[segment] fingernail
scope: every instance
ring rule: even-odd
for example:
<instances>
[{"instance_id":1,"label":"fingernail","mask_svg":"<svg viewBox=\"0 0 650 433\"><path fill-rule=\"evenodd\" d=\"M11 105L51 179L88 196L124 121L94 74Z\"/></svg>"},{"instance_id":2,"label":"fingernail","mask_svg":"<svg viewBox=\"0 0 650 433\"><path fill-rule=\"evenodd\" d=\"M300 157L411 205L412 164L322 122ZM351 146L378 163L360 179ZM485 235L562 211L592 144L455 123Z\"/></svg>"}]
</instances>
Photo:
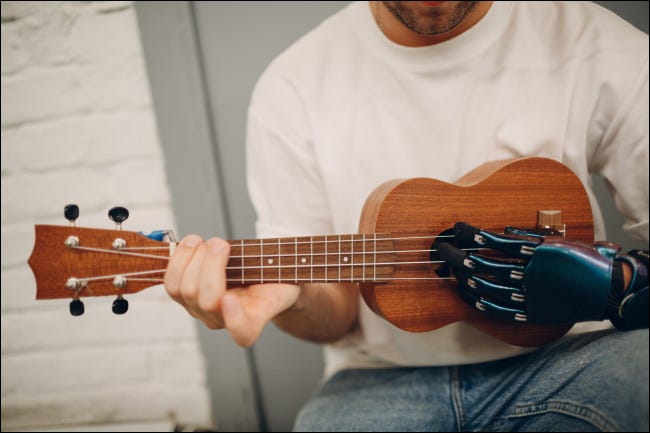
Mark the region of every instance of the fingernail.
<instances>
[{"instance_id":1,"label":"fingernail","mask_svg":"<svg viewBox=\"0 0 650 433\"><path fill-rule=\"evenodd\" d=\"M226 242L223 240L215 238L209 239L206 243L211 253L219 253L223 251L226 246Z\"/></svg>"},{"instance_id":2,"label":"fingernail","mask_svg":"<svg viewBox=\"0 0 650 433\"><path fill-rule=\"evenodd\" d=\"M201 238L195 235L188 235L182 240L181 245L183 246L192 248L198 246L201 242Z\"/></svg>"}]
</instances>

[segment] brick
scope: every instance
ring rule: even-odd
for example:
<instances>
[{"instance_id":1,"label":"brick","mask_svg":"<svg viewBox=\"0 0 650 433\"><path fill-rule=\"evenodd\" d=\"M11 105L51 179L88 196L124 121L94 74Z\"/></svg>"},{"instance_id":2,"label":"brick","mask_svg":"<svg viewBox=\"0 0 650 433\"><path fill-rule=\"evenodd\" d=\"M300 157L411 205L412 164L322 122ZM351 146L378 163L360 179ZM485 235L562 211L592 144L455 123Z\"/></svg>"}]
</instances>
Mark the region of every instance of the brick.
<instances>
[{"instance_id":1,"label":"brick","mask_svg":"<svg viewBox=\"0 0 650 433\"><path fill-rule=\"evenodd\" d=\"M12 269L2 270L0 287L2 300L1 309L3 313L7 311L16 310L22 310L45 307L43 303L37 302L35 298L36 294L34 277L28 266L22 266Z\"/></svg>"},{"instance_id":2,"label":"brick","mask_svg":"<svg viewBox=\"0 0 650 433\"><path fill-rule=\"evenodd\" d=\"M63 2L24 2L33 4L33 8L30 13L15 21L16 27L14 31L15 35L21 39L26 51L30 58L30 65L55 65L73 62L74 58L67 45L65 36L68 31L71 22L74 22L79 14L80 9Z\"/></svg>"},{"instance_id":3,"label":"brick","mask_svg":"<svg viewBox=\"0 0 650 433\"><path fill-rule=\"evenodd\" d=\"M129 8L132 6L133 1L93 1L92 4L93 8L98 12L103 13L107 13Z\"/></svg>"},{"instance_id":4,"label":"brick","mask_svg":"<svg viewBox=\"0 0 650 433\"><path fill-rule=\"evenodd\" d=\"M3 222L5 218L3 214L2 220L1 237L2 253L0 259L1 260L2 272L10 268L18 266L26 266L27 260L30 255L33 248L34 232L34 227L27 224L18 224L8 225ZM5 206L3 202L3 211Z\"/></svg>"},{"instance_id":5,"label":"brick","mask_svg":"<svg viewBox=\"0 0 650 433\"><path fill-rule=\"evenodd\" d=\"M109 208L118 205L129 207L137 204L141 206L158 203L168 203L169 197L164 170L160 162L146 158L134 158L134 159L101 167L94 167L83 164L67 170L41 173L20 173L4 178L1 186L3 203L2 214L3 223L15 223L23 221L26 215L38 215L45 212L62 214L63 207L70 202L92 209Z\"/></svg>"},{"instance_id":6,"label":"brick","mask_svg":"<svg viewBox=\"0 0 650 433\"><path fill-rule=\"evenodd\" d=\"M134 11L130 6L130 2L106 2L102 5L67 4L62 2L23 2L33 4L8 10L8 17L3 17L3 21L9 20L11 33L15 39L19 40L32 65L49 66L75 63L80 65L97 64L106 64L121 65L129 61L140 62L141 50Z\"/></svg>"},{"instance_id":7,"label":"brick","mask_svg":"<svg viewBox=\"0 0 650 433\"><path fill-rule=\"evenodd\" d=\"M41 393L34 395L14 395L2 398L3 429L34 428L52 424L52 420L58 420L57 424L62 426L86 423L99 424L115 422L117 413L122 422L167 419L177 420L177 422L210 426L209 396L205 387L189 386L168 386L152 384L145 386L138 384L121 384L110 387L96 387L92 389L75 391L64 393Z\"/></svg>"},{"instance_id":8,"label":"brick","mask_svg":"<svg viewBox=\"0 0 650 433\"><path fill-rule=\"evenodd\" d=\"M138 29L136 21L135 12L132 7L126 8L114 8L110 11L106 8L109 4L105 2L104 9L95 7L93 13L82 13L75 19L66 35L66 45L69 46L75 61L81 64L87 64L104 65L105 69L117 69L129 63L142 68L142 54ZM105 13L96 13L98 9Z\"/></svg>"},{"instance_id":9,"label":"brick","mask_svg":"<svg viewBox=\"0 0 650 433\"><path fill-rule=\"evenodd\" d=\"M190 319L188 314L183 308L168 297L161 297L156 300L141 298L137 294L126 297L129 302L129 312L120 316L114 315L111 310L112 297L84 298L85 310L84 315L75 317L71 316L68 309L68 300L60 299L38 301L60 306L53 310L33 310L30 314L5 312L2 317L2 337L1 346L3 355L30 351L49 350L65 347L73 348L89 345L104 345L134 343L150 344L156 342L180 339L196 339L195 321Z\"/></svg>"},{"instance_id":10,"label":"brick","mask_svg":"<svg viewBox=\"0 0 650 433\"><path fill-rule=\"evenodd\" d=\"M153 349L151 370L154 383L167 384L180 384L200 386L205 380L205 360L199 347L197 341L184 341L182 342L166 342L166 344L159 344ZM174 374L178 372L183 372L183 374Z\"/></svg>"},{"instance_id":11,"label":"brick","mask_svg":"<svg viewBox=\"0 0 650 433\"><path fill-rule=\"evenodd\" d=\"M103 177L108 175L106 169L98 170L92 167L82 165L68 170L39 173L23 173L3 178L2 185L2 199L3 203L2 214L3 225L24 222L26 216L48 214L52 215L54 210L61 216L61 223L65 223L62 212L66 203L76 203L92 209L101 207L106 197L110 196L110 188L114 186L111 182L107 182Z\"/></svg>"},{"instance_id":12,"label":"brick","mask_svg":"<svg viewBox=\"0 0 650 433\"><path fill-rule=\"evenodd\" d=\"M35 123L3 130L2 170L5 175L23 171L42 172L57 169L67 169L85 165L95 165L113 163L139 157L160 161L161 152L156 133L155 121L152 112L148 110L123 111L112 113L82 114L78 116Z\"/></svg>"},{"instance_id":13,"label":"brick","mask_svg":"<svg viewBox=\"0 0 650 433\"><path fill-rule=\"evenodd\" d=\"M57 2L17 1L2 1L0 11L3 23L9 21L15 21L35 16L40 14L45 15L45 14L50 15L55 11L61 2Z\"/></svg>"},{"instance_id":14,"label":"brick","mask_svg":"<svg viewBox=\"0 0 650 433\"><path fill-rule=\"evenodd\" d=\"M1 82L1 101L3 109L2 125L3 127L68 115L93 110L93 98L85 94L85 77L88 73L88 68L70 66L51 68L30 68L17 75L3 76Z\"/></svg>"},{"instance_id":15,"label":"brick","mask_svg":"<svg viewBox=\"0 0 650 433\"><path fill-rule=\"evenodd\" d=\"M3 22L1 30L1 49L0 53L1 57L1 71L3 75L8 74L15 73L26 67L30 61L30 56L24 47L23 42L17 34L17 29L19 25L11 22L7 23Z\"/></svg>"},{"instance_id":16,"label":"brick","mask_svg":"<svg viewBox=\"0 0 650 433\"><path fill-rule=\"evenodd\" d=\"M151 106L143 63L125 64L118 68L105 69L94 65L76 65L70 64L54 67L29 68L21 73L9 76L3 76L1 82L1 100L3 108L2 126L4 127L89 112L113 111L126 108L137 109Z\"/></svg>"},{"instance_id":17,"label":"brick","mask_svg":"<svg viewBox=\"0 0 650 433\"><path fill-rule=\"evenodd\" d=\"M121 346L116 344L112 346L84 347L77 349L69 349L65 347L45 352L11 354L3 356L2 381L2 396L10 393L27 395L33 393L62 392L113 386L117 380L122 383L144 383L151 380L151 358L156 346L144 347L139 345ZM170 369L167 374L173 373Z\"/></svg>"}]
</instances>

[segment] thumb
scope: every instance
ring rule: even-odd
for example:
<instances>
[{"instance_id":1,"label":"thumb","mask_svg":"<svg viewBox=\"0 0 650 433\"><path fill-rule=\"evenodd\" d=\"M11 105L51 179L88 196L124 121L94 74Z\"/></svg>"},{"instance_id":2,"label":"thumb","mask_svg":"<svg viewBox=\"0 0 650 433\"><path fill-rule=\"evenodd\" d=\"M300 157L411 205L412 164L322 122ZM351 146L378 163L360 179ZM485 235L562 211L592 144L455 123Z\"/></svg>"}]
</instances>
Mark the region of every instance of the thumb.
<instances>
[{"instance_id":1,"label":"thumb","mask_svg":"<svg viewBox=\"0 0 650 433\"><path fill-rule=\"evenodd\" d=\"M221 301L221 309L225 327L230 332L233 339L239 346L249 347L258 339L265 325L280 313L290 307L297 298L300 290L298 286L283 284L266 284L262 285L254 285L244 289L231 289L224 294Z\"/></svg>"}]
</instances>

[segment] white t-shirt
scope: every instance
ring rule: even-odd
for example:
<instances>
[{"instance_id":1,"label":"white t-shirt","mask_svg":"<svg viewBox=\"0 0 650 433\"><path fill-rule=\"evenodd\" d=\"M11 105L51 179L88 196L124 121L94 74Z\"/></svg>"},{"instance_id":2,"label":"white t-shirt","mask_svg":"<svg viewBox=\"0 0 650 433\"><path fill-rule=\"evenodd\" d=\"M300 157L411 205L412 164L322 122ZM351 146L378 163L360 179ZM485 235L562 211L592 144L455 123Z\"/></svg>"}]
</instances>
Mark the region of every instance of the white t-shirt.
<instances>
[{"instance_id":1,"label":"white t-shirt","mask_svg":"<svg viewBox=\"0 0 650 433\"><path fill-rule=\"evenodd\" d=\"M452 183L486 161L523 156L542 156L558 160L572 169L589 189L591 173L600 173L612 187L615 201L625 220L625 230L638 238L648 240L648 36L606 10L589 2L494 2L487 14L473 28L450 40L430 47L413 48L397 45L385 37L375 23L367 2L353 3L300 39L272 62L258 82L250 104L247 137L248 186L258 217L256 228L258 237L356 233L363 202L376 186L394 178L429 177ZM458 323L427 333L408 333L377 316L361 301L360 330L325 348L326 377L343 368L397 365L448 365L487 361L514 355L525 351L485 335L466 324ZM601 214L590 190L596 226L596 239L606 239ZM589 328L592 324L579 324L575 328Z\"/></svg>"}]
</instances>

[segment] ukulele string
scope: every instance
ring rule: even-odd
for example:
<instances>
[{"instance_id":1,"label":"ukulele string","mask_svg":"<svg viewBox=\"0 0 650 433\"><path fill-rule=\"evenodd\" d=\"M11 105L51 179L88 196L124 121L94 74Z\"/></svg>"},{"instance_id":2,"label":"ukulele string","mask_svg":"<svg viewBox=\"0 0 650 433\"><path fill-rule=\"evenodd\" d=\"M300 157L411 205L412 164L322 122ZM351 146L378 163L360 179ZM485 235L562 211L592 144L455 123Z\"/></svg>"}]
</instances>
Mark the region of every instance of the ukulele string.
<instances>
[{"instance_id":1,"label":"ukulele string","mask_svg":"<svg viewBox=\"0 0 650 433\"><path fill-rule=\"evenodd\" d=\"M126 247L118 250L110 249L88 247L77 245L70 248L81 250L105 253L126 255L130 256L166 260L170 257L158 255L138 253L132 251L147 250L169 251L169 247ZM251 244L244 244L245 247L268 246L274 246L304 244L320 244L333 243L350 242L350 240L330 240L326 239L322 241L312 242L282 242L265 244L261 243ZM438 236L424 236L402 237L383 238L377 239L375 238L365 239L365 245L369 242L379 242L389 240L432 239L442 237L448 238L455 237L454 235L442 235ZM376 254L385 254L405 252L437 251L428 249L426 250L385 251L376 251ZM276 257L292 257L295 255L281 255ZM266 255L257 256L253 255L249 256L244 257L266 257ZM348 254L361 254L363 253L354 251ZM336 251L327 255L339 255ZM324 255L324 253L317 253L309 255ZM231 258L243 258L240 256L231 256Z\"/></svg>"},{"instance_id":2,"label":"ukulele string","mask_svg":"<svg viewBox=\"0 0 650 433\"><path fill-rule=\"evenodd\" d=\"M346 257L351 256L364 256L382 254L409 253L428 252L436 252L436 249L415 249L413 250L401 250L373 251L359 252L361 251L345 252L319 253L299 254L285 254L275 255L271 254L259 255L252 254L243 256L231 255L230 258L240 259L253 258L284 258L289 257L294 258L306 256L312 257L317 256L342 256ZM323 264L293 265L252 265L227 267L227 269L237 269L260 268L277 269L278 267L287 268L305 268L329 266L359 266L359 264L345 263L331 263L327 265ZM112 250L97 248L76 246L71 248L86 251L123 255L130 256L163 260L169 260L169 257L165 256L127 252L116 250ZM442 263L445 261L418 261L366 262L364 266L374 266L408 264L429 264ZM463 251L478 251L488 249L486 248L462 248Z\"/></svg>"},{"instance_id":3,"label":"ukulele string","mask_svg":"<svg viewBox=\"0 0 650 433\"><path fill-rule=\"evenodd\" d=\"M377 266L402 265L413 264L429 264L444 263L444 261L398 261L394 262L369 262L361 265L350 263L340 263L304 265L260 266L229 266L225 268L230 271L243 270L266 269L272 270L277 269L325 268L325 272L332 269L350 268L351 275L361 267L365 275L365 269ZM156 274L164 274L167 269L160 269L149 271L139 271L127 273L82 278L78 278L79 281L86 282L113 279L117 277L132 277L128 280L135 281L140 281L163 282L163 278L132 278L138 276ZM324 276L321 278L287 278L286 281L301 282L320 281L322 280L334 282L348 282L349 278L327 278ZM401 277L397 278L391 277L390 281L401 280L434 280L451 279L454 277ZM245 282L246 278L242 279L226 279L226 281L232 281ZM92 249L93 252L98 249ZM253 281L253 278L248 279Z\"/></svg>"},{"instance_id":4,"label":"ukulele string","mask_svg":"<svg viewBox=\"0 0 650 433\"><path fill-rule=\"evenodd\" d=\"M323 240L314 242L312 241L271 242L265 243L244 243L245 247L271 246L276 246L291 245L291 246L304 244L308 245L334 243L338 244L348 242L375 242L401 240L426 239L449 238L455 237L455 235L430 235L428 236L417 236L397 237L379 238L373 237L362 239L353 238L347 239L341 238L336 240L327 238ZM119 251L124 251L128 250L132 251L151 250L167 250L167 247L124 247ZM359 235L348 235L351 236L361 236ZM235 243L240 241L231 241ZM75 248L84 248L79 246Z\"/></svg>"},{"instance_id":5,"label":"ukulele string","mask_svg":"<svg viewBox=\"0 0 650 433\"><path fill-rule=\"evenodd\" d=\"M88 251L102 253L114 254L145 258L150 258L154 259L167 260L170 258L165 256L150 254L137 253L128 251L124 251L124 249L118 250L111 249L99 248L80 246L71 246L70 248L84 251ZM162 247L155 247L161 250L167 250L170 248ZM134 247L129 249L135 249Z\"/></svg>"},{"instance_id":6,"label":"ukulele string","mask_svg":"<svg viewBox=\"0 0 650 433\"><path fill-rule=\"evenodd\" d=\"M410 253L427 252L437 252L437 249L415 249L411 250L388 250L384 251L380 250L376 251L372 250L366 251L365 253L361 251L345 252L309 253L305 254L262 254L264 255L247 254L243 256L239 255L231 255L228 257L237 259L258 258L274 258L278 257L280 258L291 257L291 258L307 256L311 257L314 256L325 256L329 257L334 256L349 256L353 255L358 256L380 254ZM475 247L477 248L462 248L463 251L476 251L485 250L489 248ZM377 262L378 265L383 264L398 264L396 263L383 263ZM428 261L425 263L436 263L438 262ZM270 247L278 244L269 244ZM400 263L408 263L406 262L397 262Z\"/></svg>"}]
</instances>

